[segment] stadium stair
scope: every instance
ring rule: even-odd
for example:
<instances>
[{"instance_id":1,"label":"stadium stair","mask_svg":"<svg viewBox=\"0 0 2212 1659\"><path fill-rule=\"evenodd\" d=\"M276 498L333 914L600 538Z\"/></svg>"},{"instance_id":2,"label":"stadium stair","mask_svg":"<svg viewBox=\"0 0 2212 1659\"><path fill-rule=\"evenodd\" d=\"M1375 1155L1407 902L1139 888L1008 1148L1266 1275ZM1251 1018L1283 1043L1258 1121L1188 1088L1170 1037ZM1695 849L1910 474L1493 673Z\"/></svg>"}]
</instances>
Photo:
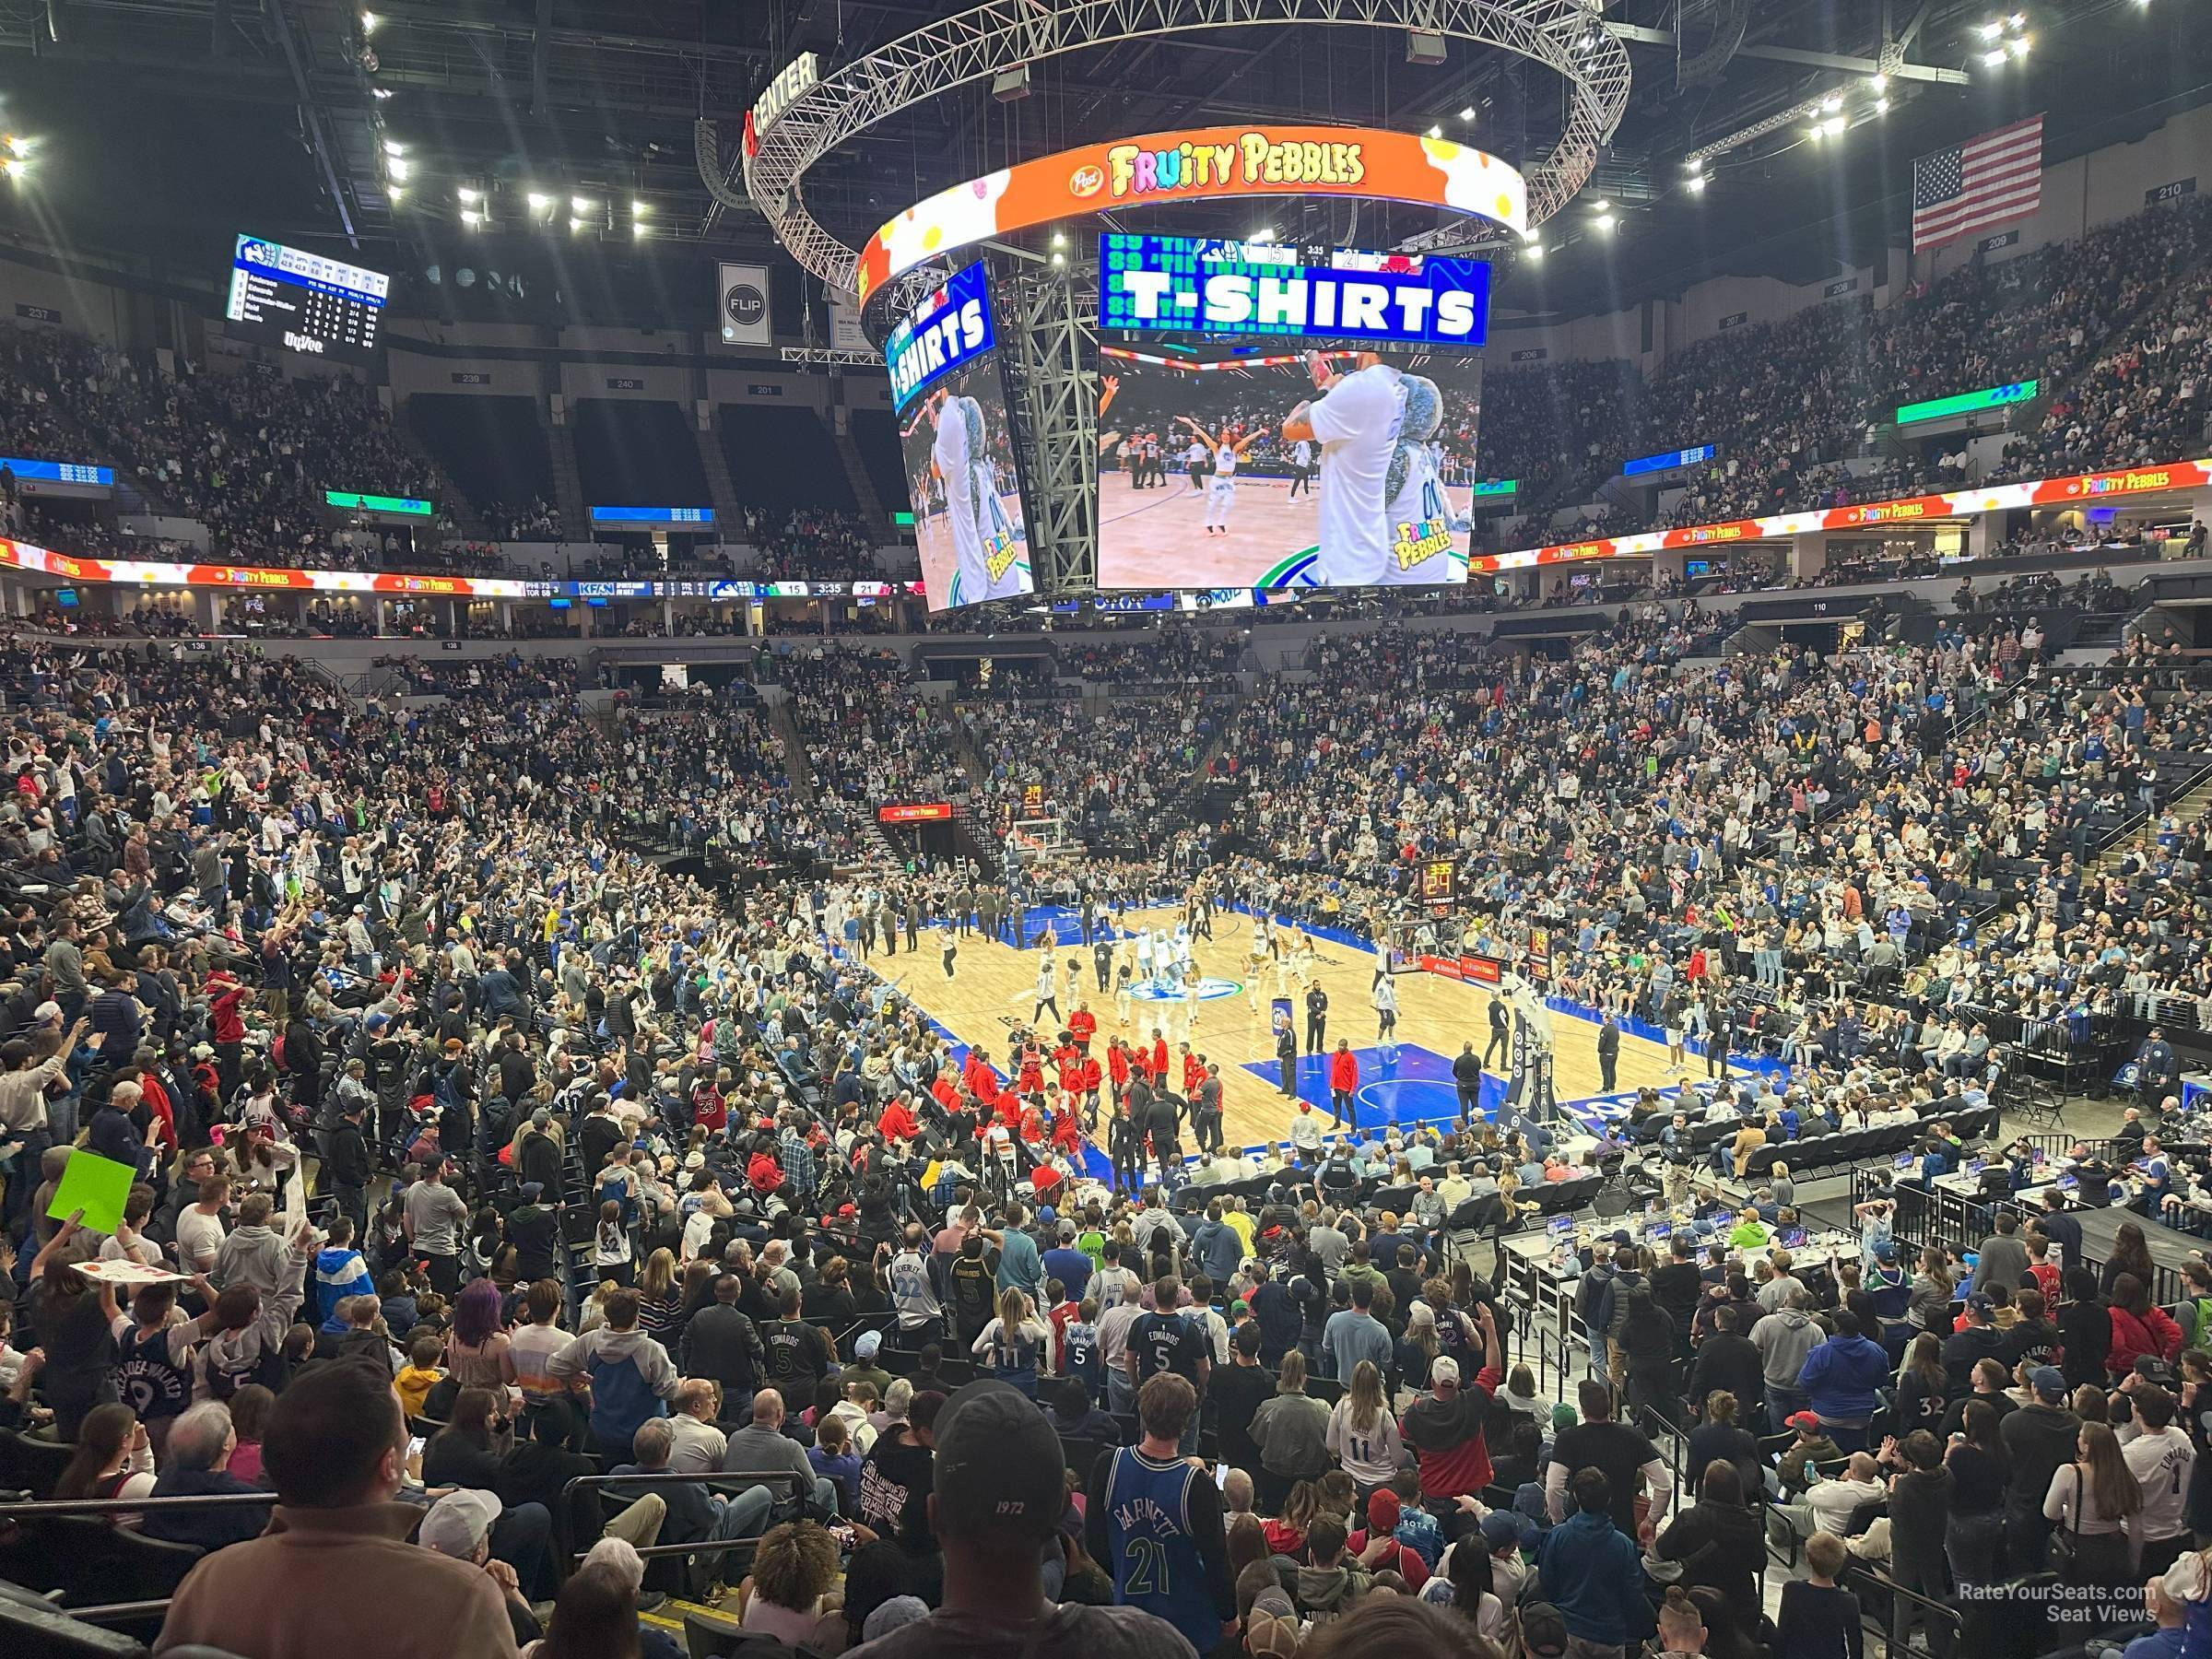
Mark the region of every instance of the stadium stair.
<instances>
[{"instance_id":1,"label":"stadium stair","mask_svg":"<svg viewBox=\"0 0 2212 1659\"><path fill-rule=\"evenodd\" d=\"M737 528L744 521L719 434L711 428L701 430L693 422L693 437L709 490L710 500L722 534L726 538L735 539Z\"/></svg>"},{"instance_id":2,"label":"stadium stair","mask_svg":"<svg viewBox=\"0 0 2212 1659\"><path fill-rule=\"evenodd\" d=\"M781 743L786 764L786 771L798 800L810 803L818 799L818 792L791 703L787 698L764 702L770 725Z\"/></svg>"},{"instance_id":3,"label":"stadium stair","mask_svg":"<svg viewBox=\"0 0 2212 1659\"><path fill-rule=\"evenodd\" d=\"M832 429L832 442L872 538L879 544L888 539L889 527L887 506L879 500L872 479L850 431Z\"/></svg>"},{"instance_id":4,"label":"stadium stair","mask_svg":"<svg viewBox=\"0 0 2212 1659\"><path fill-rule=\"evenodd\" d=\"M392 428L405 448L429 469L433 479L433 492L436 504L452 522L454 531L463 540L487 542L499 539L440 460L425 446L408 420L394 419Z\"/></svg>"},{"instance_id":5,"label":"stadium stair","mask_svg":"<svg viewBox=\"0 0 2212 1659\"><path fill-rule=\"evenodd\" d=\"M589 521L579 472L573 425L568 421L553 425L548 431L548 447L551 456L557 505L565 536L580 539L589 535Z\"/></svg>"}]
</instances>

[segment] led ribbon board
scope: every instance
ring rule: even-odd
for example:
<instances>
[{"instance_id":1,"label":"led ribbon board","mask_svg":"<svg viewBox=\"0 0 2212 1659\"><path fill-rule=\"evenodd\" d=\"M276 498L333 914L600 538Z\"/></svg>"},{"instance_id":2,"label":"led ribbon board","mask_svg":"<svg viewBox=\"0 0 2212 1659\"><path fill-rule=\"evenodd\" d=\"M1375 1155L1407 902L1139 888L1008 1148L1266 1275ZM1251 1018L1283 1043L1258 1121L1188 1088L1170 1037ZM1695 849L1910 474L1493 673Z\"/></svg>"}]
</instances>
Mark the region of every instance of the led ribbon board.
<instances>
[{"instance_id":1,"label":"led ribbon board","mask_svg":"<svg viewBox=\"0 0 2212 1659\"><path fill-rule=\"evenodd\" d=\"M1636 476L1688 467L1712 459L1717 453L1716 446L1708 444L1624 461L1621 469L1623 476Z\"/></svg>"},{"instance_id":2,"label":"led ribbon board","mask_svg":"<svg viewBox=\"0 0 2212 1659\"><path fill-rule=\"evenodd\" d=\"M896 408L901 412L928 385L993 348L995 341L983 265L979 262L959 269L897 326L886 343L885 353Z\"/></svg>"},{"instance_id":3,"label":"led ribbon board","mask_svg":"<svg viewBox=\"0 0 2212 1659\"><path fill-rule=\"evenodd\" d=\"M2038 395L2040 381L2032 380L1900 406L1896 412L1896 421L1900 426L2031 401Z\"/></svg>"},{"instance_id":4,"label":"led ribbon board","mask_svg":"<svg viewBox=\"0 0 2212 1659\"><path fill-rule=\"evenodd\" d=\"M325 490L326 505L338 510L423 517L430 516L433 511L432 504L425 500L360 493Z\"/></svg>"},{"instance_id":5,"label":"led ribbon board","mask_svg":"<svg viewBox=\"0 0 2212 1659\"><path fill-rule=\"evenodd\" d=\"M707 507L594 505L589 509L590 518L594 524L644 524L711 526L714 524L713 509Z\"/></svg>"},{"instance_id":6,"label":"led ribbon board","mask_svg":"<svg viewBox=\"0 0 2212 1659\"><path fill-rule=\"evenodd\" d=\"M1489 266L1477 261L1338 250L1307 255L1276 244L1176 237L1109 234L1100 239L1100 326L1117 330L1370 340L1468 348L1480 347L1486 338Z\"/></svg>"},{"instance_id":7,"label":"led ribbon board","mask_svg":"<svg viewBox=\"0 0 2212 1659\"><path fill-rule=\"evenodd\" d=\"M18 480L112 488L114 481L112 468L88 463L70 463L12 457L0 457L0 467L5 467Z\"/></svg>"},{"instance_id":8,"label":"led ribbon board","mask_svg":"<svg viewBox=\"0 0 2212 1659\"><path fill-rule=\"evenodd\" d=\"M1378 129L1312 125L1258 125L1180 130L1096 143L1046 156L953 186L910 207L879 229L858 253L853 282L862 301L885 282L959 249L1068 218L1111 210L1264 196L1339 196L1402 201L1484 217L1517 232L1527 228L1527 188L1522 174L1507 162L1470 146Z\"/></svg>"}]
</instances>

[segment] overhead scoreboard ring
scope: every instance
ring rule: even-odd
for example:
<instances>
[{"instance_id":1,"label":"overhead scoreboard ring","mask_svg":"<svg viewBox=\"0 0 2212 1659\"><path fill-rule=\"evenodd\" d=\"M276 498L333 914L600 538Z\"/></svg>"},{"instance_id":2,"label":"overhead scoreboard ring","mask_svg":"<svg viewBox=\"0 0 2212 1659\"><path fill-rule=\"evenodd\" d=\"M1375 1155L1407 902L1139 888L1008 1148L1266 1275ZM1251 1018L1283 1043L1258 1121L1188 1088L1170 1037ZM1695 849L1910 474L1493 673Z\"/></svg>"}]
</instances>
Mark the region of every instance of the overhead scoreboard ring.
<instances>
[{"instance_id":1,"label":"overhead scoreboard ring","mask_svg":"<svg viewBox=\"0 0 2212 1659\"><path fill-rule=\"evenodd\" d=\"M805 206L802 182L816 162L879 122L950 89L1059 54L1208 29L1323 25L1416 31L1503 49L1559 74L1570 93L1562 136L1548 155L1526 170L1521 230L1540 225L1574 197L1626 112L1631 76L1627 53L1589 0L992 0L987 4L926 25L825 76L817 76L810 60L783 73L747 121L744 171L747 194L784 248L806 269L841 293L867 293L869 326L881 335L890 315L927 295L950 271L934 260L872 281L863 274L863 256L819 224ZM1428 251L1496 240L1508 220L1445 196L1436 204L1458 213L1456 219L1406 241L1406 251ZM712 188L728 187L707 165L720 155L702 127L700 159ZM1456 151L1463 147L1392 134L1388 138ZM1301 193L1309 185L1280 182L1272 194Z\"/></svg>"}]
</instances>

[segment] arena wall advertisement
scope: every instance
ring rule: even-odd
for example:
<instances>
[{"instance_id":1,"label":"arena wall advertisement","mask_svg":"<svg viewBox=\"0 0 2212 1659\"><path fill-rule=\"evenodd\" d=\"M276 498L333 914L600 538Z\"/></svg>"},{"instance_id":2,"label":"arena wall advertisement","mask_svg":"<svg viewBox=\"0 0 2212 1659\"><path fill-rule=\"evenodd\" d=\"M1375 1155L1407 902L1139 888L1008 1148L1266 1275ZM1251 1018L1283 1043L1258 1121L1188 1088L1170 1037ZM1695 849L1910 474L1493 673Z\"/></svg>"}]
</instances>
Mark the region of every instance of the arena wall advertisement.
<instances>
[{"instance_id":1,"label":"arena wall advertisement","mask_svg":"<svg viewBox=\"0 0 2212 1659\"><path fill-rule=\"evenodd\" d=\"M0 537L0 566L80 584L527 600L570 597L606 588L618 597L702 598L718 601L846 597L887 598L921 591L913 583L858 582L645 581L605 583L104 559L72 555ZM2079 505L2212 487L2212 457L1916 497L1523 549L1471 559L1469 571L1483 573L1573 561L1640 556L1661 550L1724 545L1887 523L1971 518L1991 512L2039 506ZM1150 592L1126 608L1199 611L1290 602L1284 591L1230 584L1177 593ZM1170 359L1111 350L1102 371L1113 376L1131 359L1159 365ZM1183 573L1138 585L1157 590L1189 587ZM1448 487L1453 501L1475 491ZM1053 607L1072 613L1079 607L1071 599ZM1273 360L1299 362L1295 351Z\"/></svg>"},{"instance_id":2,"label":"arena wall advertisement","mask_svg":"<svg viewBox=\"0 0 2212 1659\"><path fill-rule=\"evenodd\" d=\"M1216 343L1191 359L1102 347L1100 420L1099 583L1108 589L1206 586L1243 590L1460 583L1466 576L1482 362L1476 355L1382 353L1359 347L1306 350L1302 341L1270 341L1236 353Z\"/></svg>"},{"instance_id":3,"label":"arena wall advertisement","mask_svg":"<svg viewBox=\"0 0 2212 1659\"><path fill-rule=\"evenodd\" d=\"M908 480L926 601L932 612L1035 592L1002 371L996 349L985 268L979 261L959 271L896 326L885 347Z\"/></svg>"},{"instance_id":4,"label":"arena wall advertisement","mask_svg":"<svg viewBox=\"0 0 2212 1659\"><path fill-rule=\"evenodd\" d=\"M1468 145L1384 130L1319 125L1214 126L1147 135L1077 147L957 184L907 208L875 232L857 255L855 287L862 301L885 282L932 260L992 238L1100 211L1256 196L1333 195L1411 202L1485 217L1517 232L1527 228L1526 182L1510 163Z\"/></svg>"}]
</instances>

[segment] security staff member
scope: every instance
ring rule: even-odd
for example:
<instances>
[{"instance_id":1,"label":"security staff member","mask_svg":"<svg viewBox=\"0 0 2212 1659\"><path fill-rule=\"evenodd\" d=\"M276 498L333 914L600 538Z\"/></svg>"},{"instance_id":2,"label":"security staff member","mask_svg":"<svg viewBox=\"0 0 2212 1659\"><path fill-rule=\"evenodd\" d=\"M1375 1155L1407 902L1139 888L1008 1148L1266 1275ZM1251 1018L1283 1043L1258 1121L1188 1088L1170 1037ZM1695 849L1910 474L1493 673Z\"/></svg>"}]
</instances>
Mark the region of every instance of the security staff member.
<instances>
[{"instance_id":1,"label":"security staff member","mask_svg":"<svg viewBox=\"0 0 2212 1659\"><path fill-rule=\"evenodd\" d=\"M1306 1047L1309 1053L1320 1053L1324 1045L1326 1019L1329 1000L1327 994L1319 983L1315 982L1308 988L1304 998L1307 1016Z\"/></svg>"},{"instance_id":2,"label":"security staff member","mask_svg":"<svg viewBox=\"0 0 2212 1659\"><path fill-rule=\"evenodd\" d=\"M1617 1018L1608 1011L1595 1040L1596 1053L1601 1072L1601 1092L1611 1093L1617 1088L1616 1077L1621 1033Z\"/></svg>"},{"instance_id":3,"label":"security staff member","mask_svg":"<svg viewBox=\"0 0 2212 1659\"><path fill-rule=\"evenodd\" d=\"M1463 1053L1453 1061L1453 1073L1457 1098L1458 1121L1463 1129L1468 1126L1473 1117L1479 1114L1480 1087L1483 1067L1476 1055L1472 1040L1467 1040L1463 1046Z\"/></svg>"},{"instance_id":4,"label":"security staff member","mask_svg":"<svg viewBox=\"0 0 2212 1659\"><path fill-rule=\"evenodd\" d=\"M1500 1054L1511 1058L1509 1018L1501 999L1494 996L1489 1001L1488 1014L1489 1036L1482 1058L1483 1069L1489 1069L1492 1054Z\"/></svg>"}]
</instances>

